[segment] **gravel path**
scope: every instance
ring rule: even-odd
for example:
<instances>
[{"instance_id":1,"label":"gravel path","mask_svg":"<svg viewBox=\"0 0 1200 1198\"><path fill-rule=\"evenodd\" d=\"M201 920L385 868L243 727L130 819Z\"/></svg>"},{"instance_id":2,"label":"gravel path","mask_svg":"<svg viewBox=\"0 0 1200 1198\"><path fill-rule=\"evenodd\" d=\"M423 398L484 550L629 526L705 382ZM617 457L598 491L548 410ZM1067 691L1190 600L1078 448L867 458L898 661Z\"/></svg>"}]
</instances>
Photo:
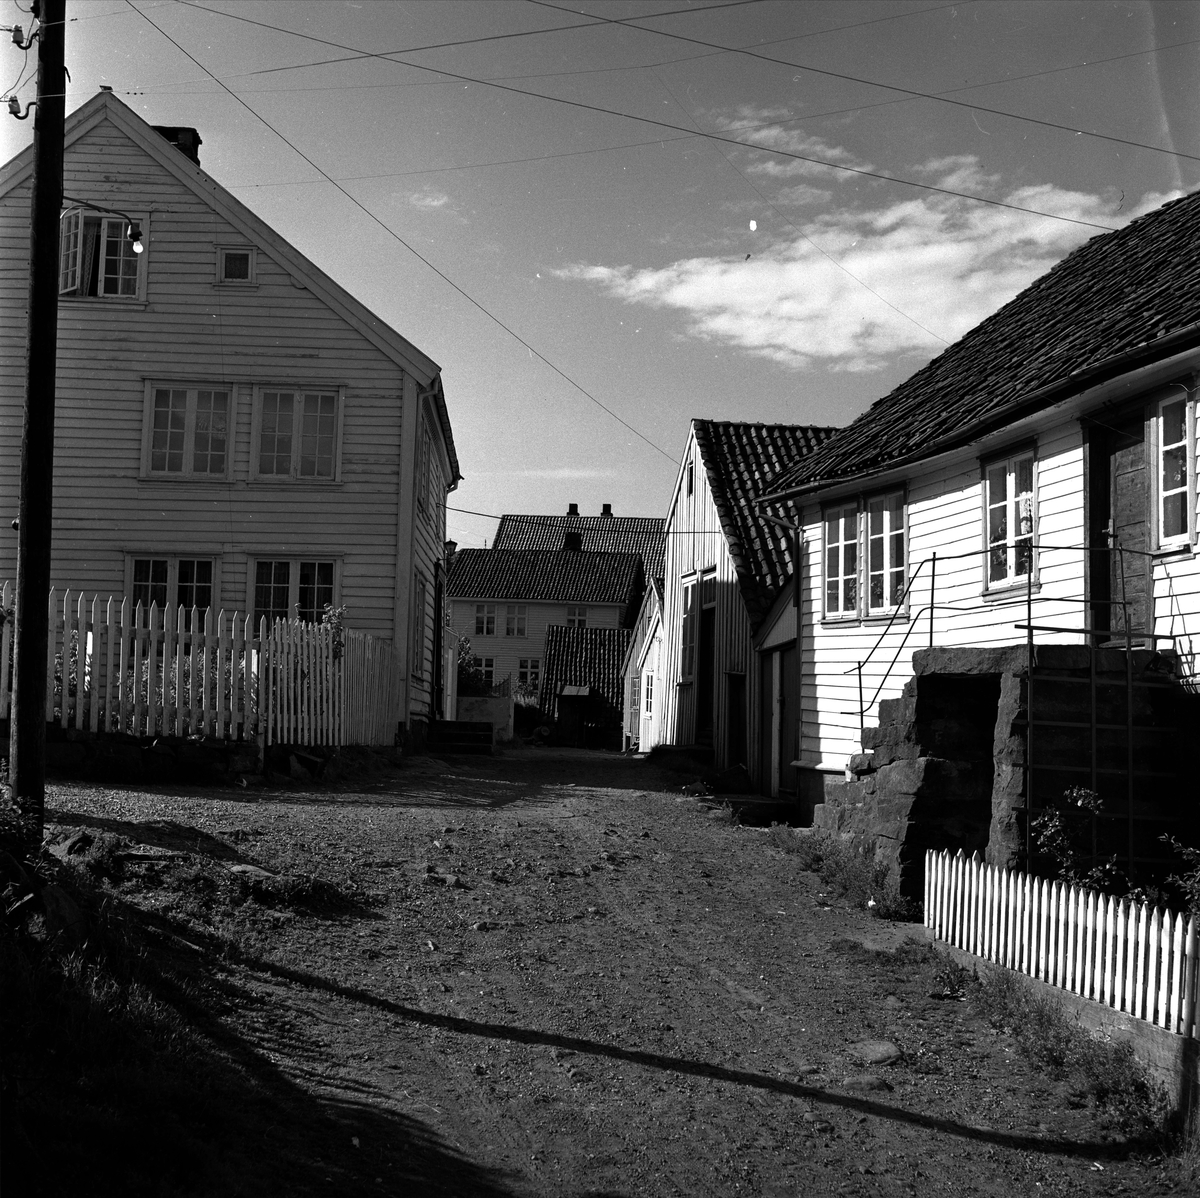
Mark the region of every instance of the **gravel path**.
<instances>
[{"instance_id":1,"label":"gravel path","mask_svg":"<svg viewBox=\"0 0 1200 1198\"><path fill-rule=\"evenodd\" d=\"M60 784L48 796L51 818L65 825L93 824L156 844L170 839L274 872L313 874L357 897L357 908L334 919L282 911L220 928L236 947L221 969L228 999L219 1015L228 1050L250 1074L288 1090L260 1170L278 1183L256 1192L493 1195L1157 1194L1175 1191L1169 1168L1134 1156L1064 1084L1034 1070L960 1002L933 997L945 988L918 928L885 923L836 903L759 829L736 827L666 789L678 782L643 763L601 754L521 750L494 759L412 760L362 789L335 793L130 791ZM895 1063L871 1064L863 1042L889 1042L902 1052Z\"/></svg>"}]
</instances>

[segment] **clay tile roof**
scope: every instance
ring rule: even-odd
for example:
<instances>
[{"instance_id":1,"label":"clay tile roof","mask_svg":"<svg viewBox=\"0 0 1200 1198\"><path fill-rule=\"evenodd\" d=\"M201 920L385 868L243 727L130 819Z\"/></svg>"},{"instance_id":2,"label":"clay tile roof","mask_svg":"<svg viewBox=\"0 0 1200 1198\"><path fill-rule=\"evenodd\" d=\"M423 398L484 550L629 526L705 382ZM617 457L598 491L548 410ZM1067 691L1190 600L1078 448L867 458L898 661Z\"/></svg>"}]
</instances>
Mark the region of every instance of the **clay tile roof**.
<instances>
[{"instance_id":1,"label":"clay tile roof","mask_svg":"<svg viewBox=\"0 0 1200 1198\"><path fill-rule=\"evenodd\" d=\"M662 518L603 516L553 516L506 514L501 517L493 544L493 549L524 549L557 550L564 548L564 537L567 532L580 533L580 549L590 552L635 553L641 555L647 578L662 574L665 556L665 522Z\"/></svg>"},{"instance_id":2,"label":"clay tile roof","mask_svg":"<svg viewBox=\"0 0 1200 1198\"><path fill-rule=\"evenodd\" d=\"M1200 342L1200 191L1168 203L1119 230L1092 238L833 437L818 451L781 473L766 491L776 493L877 471L901 459L918 459L968 441L1082 388Z\"/></svg>"},{"instance_id":3,"label":"clay tile roof","mask_svg":"<svg viewBox=\"0 0 1200 1198\"><path fill-rule=\"evenodd\" d=\"M632 635L628 628L569 628L563 625L550 625L547 629L539 705L544 713L556 712L557 698L564 686L589 687L602 698L608 715L619 722L623 703L621 667Z\"/></svg>"},{"instance_id":4,"label":"clay tile roof","mask_svg":"<svg viewBox=\"0 0 1200 1198\"><path fill-rule=\"evenodd\" d=\"M454 555L447 583L448 594L456 598L563 602L567 603L632 604L640 598L644 579L641 558L635 553L600 553L534 550L493 549L462 549Z\"/></svg>"},{"instance_id":5,"label":"clay tile roof","mask_svg":"<svg viewBox=\"0 0 1200 1198\"><path fill-rule=\"evenodd\" d=\"M815 452L836 430L823 427L742 423L698 419L693 421L697 446L738 579L739 588L754 628L765 616L779 590L792 573L789 534L764 520L754 502L769 480L800 459ZM787 502L768 505L766 511L791 523L799 523L798 511Z\"/></svg>"}]
</instances>

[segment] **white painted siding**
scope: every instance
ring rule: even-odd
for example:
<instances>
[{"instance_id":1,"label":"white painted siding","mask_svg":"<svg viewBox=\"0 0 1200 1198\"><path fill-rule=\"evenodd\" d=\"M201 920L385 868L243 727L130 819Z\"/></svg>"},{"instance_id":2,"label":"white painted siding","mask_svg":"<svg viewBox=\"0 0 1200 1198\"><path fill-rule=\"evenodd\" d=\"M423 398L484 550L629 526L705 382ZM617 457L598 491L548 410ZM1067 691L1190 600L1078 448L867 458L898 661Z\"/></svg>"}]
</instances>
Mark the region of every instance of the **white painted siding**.
<instances>
[{"instance_id":1,"label":"white painted siding","mask_svg":"<svg viewBox=\"0 0 1200 1198\"><path fill-rule=\"evenodd\" d=\"M119 595L125 590L127 555L213 556L219 562L217 608L246 610L254 599L250 563L256 558L333 559L337 564L335 600L346 607L346 626L408 645L410 573L420 562L432 601L435 565L442 559L444 506L408 536L398 495L412 480L414 447L402 441L405 390L415 400L415 382L375 342L306 287L261 244L257 246L255 287L217 286L215 246L249 244L243 233L112 123L102 120L67 148L64 192L109 207L148 215L144 297L135 302L64 298L60 306L56 424L53 582L56 587ZM144 393L148 381L208 384L231 389L237 397L230 423L232 465L227 479L190 481L142 478ZM341 390L339 479L333 482L257 480L251 468L255 386L309 386ZM28 251L29 183L13 188L0 202L0 511L17 509ZM7 516L0 523L0 578L14 576L16 540ZM412 688L410 712L428 709L430 670L423 685ZM448 482L449 461L439 433L439 471Z\"/></svg>"},{"instance_id":2,"label":"white painted siding","mask_svg":"<svg viewBox=\"0 0 1200 1198\"><path fill-rule=\"evenodd\" d=\"M451 626L457 637L470 639L473 652L481 658L490 657L494 659L494 679L498 682L511 675L514 686L518 680L519 659L524 658L538 658L545 669L545 649L547 630L551 624L566 625L568 604L524 601L527 614L527 636L505 636L505 617L510 600L454 598L451 602ZM587 627L621 628L625 612L625 605L587 603ZM497 635L475 635L475 608L477 603L495 603Z\"/></svg>"},{"instance_id":3,"label":"white painted siding","mask_svg":"<svg viewBox=\"0 0 1200 1198\"><path fill-rule=\"evenodd\" d=\"M907 481L909 578L913 580L906 613L888 629L886 620L823 621L822 510L813 502L803 512L806 531L802 621L802 762L807 766L840 771L851 754L859 752L860 713L857 663L862 662L864 723L875 723L880 699L896 697L912 674L912 653L926 647L999 646L1025 643L1026 597L1022 586L1003 596L984 596L984 527L981 473L978 456L965 454ZM1082 629L1088 620L1085 595L1085 518L1082 433L1078 421L1058 418L1037 429L1037 534L1040 545L1033 607L1034 623ZM1192 552L1160 558L1154 568L1156 633L1173 635L1189 669L1193 637L1200 633L1200 565ZM1083 633L1035 632L1036 642L1081 643ZM931 593L932 556L937 553L935 593ZM931 598L936 605L930 621Z\"/></svg>"}]
</instances>

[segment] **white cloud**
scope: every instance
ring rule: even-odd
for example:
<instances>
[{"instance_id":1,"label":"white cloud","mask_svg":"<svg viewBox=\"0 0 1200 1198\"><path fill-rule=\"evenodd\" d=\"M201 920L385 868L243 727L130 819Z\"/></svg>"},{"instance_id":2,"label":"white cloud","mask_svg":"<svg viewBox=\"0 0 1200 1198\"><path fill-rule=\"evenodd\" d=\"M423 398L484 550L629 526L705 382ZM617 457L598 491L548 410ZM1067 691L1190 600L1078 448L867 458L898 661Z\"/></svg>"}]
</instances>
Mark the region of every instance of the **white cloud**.
<instances>
[{"instance_id":1,"label":"white cloud","mask_svg":"<svg viewBox=\"0 0 1200 1198\"><path fill-rule=\"evenodd\" d=\"M592 283L625 302L677 311L686 317L692 337L720 341L798 369L812 365L855 371L877 369L900 355L930 356L972 328L1099 229L934 193L920 193L898 202L823 214L799 226L804 236L789 236L757 250L752 259L712 256L687 258L659 268L576 264L555 272L558 277ZM1115 228L1172 197L1147 194L1134 209L1123 208L1117 198L1066 190L1050 184L1023 186L1001 195L973 157L932 160L918 169L937 186L990 193L1012 204Z\"/></svg>"},{"instance_id":2,"label":"white cloud","mask_svg":"<svg viewBox=\"0 0 1200 1198\"><path fill-rule=\"evenodd\" d=\"M410 193L407 197L407 202L414 207L427 211L433 211L441 208L450 203L450 197L446 194L429 189L425 189L419 192Z\"/></svg>"}]
</instances>

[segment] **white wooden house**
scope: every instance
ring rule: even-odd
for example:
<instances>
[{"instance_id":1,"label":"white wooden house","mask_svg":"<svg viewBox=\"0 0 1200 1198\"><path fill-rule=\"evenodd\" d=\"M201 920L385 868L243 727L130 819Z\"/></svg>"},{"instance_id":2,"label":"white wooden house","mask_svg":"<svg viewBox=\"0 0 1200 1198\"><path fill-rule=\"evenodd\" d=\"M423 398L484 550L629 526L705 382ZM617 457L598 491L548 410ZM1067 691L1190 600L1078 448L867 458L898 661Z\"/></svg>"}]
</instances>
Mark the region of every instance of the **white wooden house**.
<instances>
[{"instance_id":1,"label":"white wooden house","mask_svg":"<svg viewBox=\"0 0 1200 1198\"><path fill-rule=\"evenodd\" d=\"M774 672L761 673L751 638L785 586L791 571L791 535L767 516L790 524L797 516L788 502L761 509L753 502L770 477L821 445L831 430L806 426L753 424L696 419L692 423L669 508L660 643L654 647L656 666L650 678L654 709L640 746L645 751L656 744L712 746L715 765L721 770L743 764L763 793L793 792L795 784L789 772L793 747L776 739L773 756L769 745L773 718L778 732L781 680ZM767 728L767 752L758 751L761 728ZM643 707L647 688L644 663L641 684Z\"/></svg>"},{"instance_id":2,"label":"white wooden house","mask_svg":"<svg viewBox=\"0 0 1200 1198\"><path fill-rule=\"evenodd\" d=\"M660 742L658 727L661 711L656 688L660 674L660 659L663 636L663 581L661 577L649 581L638 615L633 626L631 640L621 667L623 710L624 749L644 752Z\"/></svg>"},{"instance_id":3,"label":"white wooden house","mask_svg":"<svg viewBox=\"0 0 1200 1198\"><path fill-rule=\"evenodd\" d=\"M437 365L328 277L200 168L196 130L151 127L111 93L102 91L68 117L66 129L58 347L52 584L57 588L163 605L319 620L325 605L344 606L347 626L392 641L403 673L402 720L426 721L440 698L446 656L441 645L445 496L461 476ZM0 513L0 579L14 576L16 539L9 522L17 507L23 392L32 148L0 167Z\"/></svg>"},{"instance_id":4,"label":"white wooden house","mask_svg":"<svg viewBox=\"0 0 1200 1198\"><path fill-rule=\"evenodd\" d=\"M497 684L507 679L526 696L540 694L545 671L548 629L555 625L573 629L629 627L645 587L642 559L638 553L581 551L577 549L460 549L454 554L448 580L451 630L456 638L470 640L473 653L480 659L486 679Z\"/></svg>"},{"instance_id":5,"label":"white wooden house","mask_svg":"<svg viewBox=\"0 0 1200 1198\"><path fill-rule=\"evenodd\" d=\"M1126 644L1160 651L1137 659L1186 679L1194 675L1200 608L1196 385L1200 348L1200 194L1192 194L1084 245L819 448L798 461L761 492L767 503L790 502L801 512L804 531L800 614L782 604L760 628L756 646L766 655L797 645L798 763L804 783L833 799L847 771L859 769L860 740L912 678L914 650L986 650L1006 647ZM1106 743L1125 736L1114 718L1095 720L1090 778L1105 772ZM961 652L942 659L949 670L975 669ZM1086 762L1076 777L1087 784Z\"/></svg>"}]
</instances>

